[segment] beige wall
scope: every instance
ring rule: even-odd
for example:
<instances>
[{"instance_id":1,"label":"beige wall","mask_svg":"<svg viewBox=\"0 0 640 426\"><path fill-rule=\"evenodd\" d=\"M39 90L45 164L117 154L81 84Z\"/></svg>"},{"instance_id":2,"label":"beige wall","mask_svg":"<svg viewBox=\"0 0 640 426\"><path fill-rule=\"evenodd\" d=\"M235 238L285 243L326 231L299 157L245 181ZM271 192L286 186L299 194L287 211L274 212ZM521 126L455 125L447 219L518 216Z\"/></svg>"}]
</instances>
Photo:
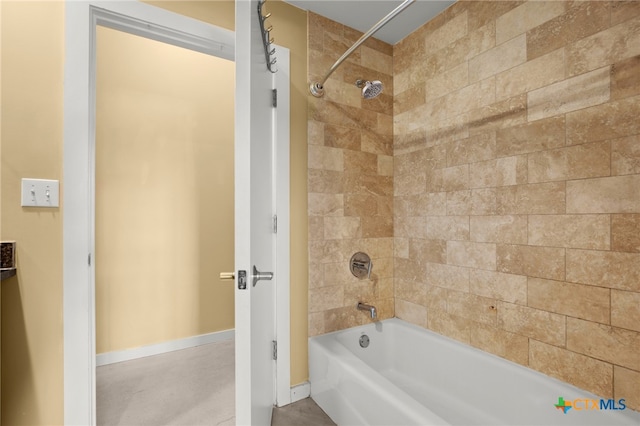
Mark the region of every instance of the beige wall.
<instances>
[{"instance_id":1,"label":"beige wall","mask_svg":"<svg viewBox=\"0 0 640 426\"><path fill-rule=\"evenodd\" d=\"M628 407L640 409L640 145L640 2L459 2L394 47L395 273L396 316L560 379L604 397L625 398Z\"/></svg>"},{"instance_id":2,"label":"beige wall","mask_svg":"<svg viewBox=\"0 0 640 426\"><path fill-rule=\"evenodd\" d=\"M98 354L234 328L234 283L218 280L220 271L234 271L234 197L233 174L235 66L233 62L102 27L97 36L96 157L96 346Z\"/></svg>"},{"instance_id":3,"label":"beige wall","mask_svg":"<svg viewBox=\"0 0 640 426\"><path fill-rule=\"evenodd\" d=\"M62 177L63 24L64 6L62 2L2 2L2 99L2 173L1 178L2 218L2 239L17 240L18 276L2 283L2 423L11 425L62 424L62 362L62 207L58 209L24 209L20 207L20 179L24 177L58 179Z\"/></svg>"},{"instance_id":4,"label":"beige wall","mask_svg":"<svg viewBox=\"0 0 640 426\"><path fill-rule=\"evenodd\" d=\"M309 196L309 336L316 335L365 323L371 321L366 312L356 310L356 304L360 301L377 305L379 319L394 317L393 288L393 160L392 111L393 107L392 46L370 38L363 46L356 50L330 78L325 85L326 95L322 98L315 98L309 94ZM326 18L309 13L309 70L310 82L320 80L331 66L362 34ZM369 253L373 263L371 279L358 280L349 271L349 258L358 251ZM385 86L383 94L372 100L362 100L360 89L354 84L357 79L381 80Z\"/></svg>"},{"instance_id":5,"label":"beige wall","mask_svg":"<svg viewBox=\"0 0 640 426\"><path fill-rule=\"evenodd\" d=\"M63 423L62 282L62 215L64 207L54 210L25 210L20 207L19 181L24 177L62 179L62 158L64 35L64 4L60 2L14 2L2 1L2 77L1 214L1 239L18 240L18 258L20 269L17 276L2 284L2 420L4 424L20 425L59 424ZM307 242L306 191L307 159L306 126L306 13L279 1L270 3L276 41L291 49L291 165L292 234L291 245L292 385L307 379ZM227 28L233 23L233 2L194 2L159 2L160 6Z\"/></svg>"}]
</instances>

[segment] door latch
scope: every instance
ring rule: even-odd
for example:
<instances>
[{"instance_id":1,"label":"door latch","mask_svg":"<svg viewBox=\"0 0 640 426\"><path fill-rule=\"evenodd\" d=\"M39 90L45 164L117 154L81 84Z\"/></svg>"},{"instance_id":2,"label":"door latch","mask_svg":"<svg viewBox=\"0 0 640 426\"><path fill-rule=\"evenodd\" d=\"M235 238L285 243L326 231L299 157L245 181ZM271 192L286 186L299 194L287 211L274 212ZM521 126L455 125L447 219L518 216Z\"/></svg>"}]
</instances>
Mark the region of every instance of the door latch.
<instances>
[{"instance_id":1,"label":"door latch","mask_svg":"<svg viewBox=\"0 0 640 426\"><path fill-rule=\"evenodd\" d=\"M247 286L247 275L245 270L239 270L238 273L238 289L241 290L246 290Z\"/></svg>"}]
</instances>

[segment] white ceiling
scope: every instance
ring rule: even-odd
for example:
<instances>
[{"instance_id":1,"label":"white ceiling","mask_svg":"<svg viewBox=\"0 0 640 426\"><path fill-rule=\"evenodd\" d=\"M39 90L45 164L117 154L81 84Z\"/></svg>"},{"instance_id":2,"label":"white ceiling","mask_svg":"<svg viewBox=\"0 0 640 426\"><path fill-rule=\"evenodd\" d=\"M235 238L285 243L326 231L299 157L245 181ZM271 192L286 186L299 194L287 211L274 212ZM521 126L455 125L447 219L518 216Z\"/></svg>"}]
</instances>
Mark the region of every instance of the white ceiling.
<instances>
[{"instance_id":1,"label":"white ceiling","mask_svg":"<svg viewBox=\"0 0 640 426\"><path fill-rule=\"evenodd\" d=\"M366 32L402 2L402 0L283 0L305 10L309 10L362 32ZM456 0L417 0L378 31L372 36L393 45L398 42L451 5Z\"/></svg>"}]
</instances>

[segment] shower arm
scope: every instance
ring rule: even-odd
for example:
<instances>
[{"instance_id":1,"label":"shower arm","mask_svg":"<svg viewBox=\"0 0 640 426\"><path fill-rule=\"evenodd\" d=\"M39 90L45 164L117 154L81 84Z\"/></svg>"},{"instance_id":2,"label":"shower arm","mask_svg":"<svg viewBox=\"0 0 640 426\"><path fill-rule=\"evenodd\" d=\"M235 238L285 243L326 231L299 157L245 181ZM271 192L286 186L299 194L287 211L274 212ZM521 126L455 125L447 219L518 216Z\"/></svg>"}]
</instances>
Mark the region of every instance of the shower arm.
<instances>
[{"instance_id":1,"label":"shower arm","mask_svg":"<svg viewBox=\"0 0 640 426\"><path fill-rule=\"evenodd\" d=\"M324 89L323 85L333 72L341 65L344 60L352 54L354 50L358 48L365 41L407 7L416 0L405 0L364 34L334 63L322 79L321 81L312 83L310 85L310 91L313 96L318 97L322 97L324 94Z\"/></svg>"}]
</instances>

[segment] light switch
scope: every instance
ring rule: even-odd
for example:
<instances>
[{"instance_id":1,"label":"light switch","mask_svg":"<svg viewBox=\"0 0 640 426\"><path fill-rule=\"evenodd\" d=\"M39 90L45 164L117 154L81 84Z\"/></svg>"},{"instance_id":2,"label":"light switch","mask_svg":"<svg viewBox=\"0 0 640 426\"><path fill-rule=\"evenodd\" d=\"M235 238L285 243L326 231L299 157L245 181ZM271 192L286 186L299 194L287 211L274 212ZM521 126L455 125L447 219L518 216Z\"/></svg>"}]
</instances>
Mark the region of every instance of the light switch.
<instances>
[{"instance_id":1,"label":"light switch","mask_svg":"<svg viewBox=\"0 0 640 426\"><path fill-rule=\"evenodd\" d=\"M21 206L26 207L59 207L59 180L54 180L36 179L22 178L22 189Z\"/></svg>"}]
</instances>

